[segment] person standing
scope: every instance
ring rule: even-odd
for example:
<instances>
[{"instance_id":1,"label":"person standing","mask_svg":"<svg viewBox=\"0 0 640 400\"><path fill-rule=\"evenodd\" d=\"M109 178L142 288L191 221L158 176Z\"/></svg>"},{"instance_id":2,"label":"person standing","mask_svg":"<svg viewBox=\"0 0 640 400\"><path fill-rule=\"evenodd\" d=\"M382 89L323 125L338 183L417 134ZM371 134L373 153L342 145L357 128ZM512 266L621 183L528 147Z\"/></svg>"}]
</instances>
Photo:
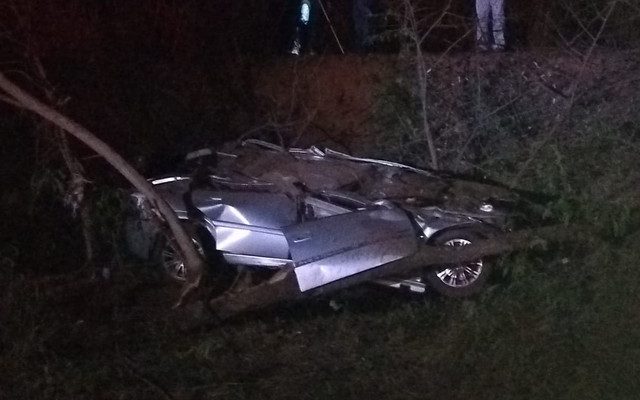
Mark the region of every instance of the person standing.
<instances>
[{"instance_id":1,"label":"person standing","mask_svg":"<svg viewBox=\"0 0 640 400\"><path fill-rule=\"evenodd\" d=\"M355 34L355 50L358 52L365 52L370 49L372 42L370 35L370 26L372 14L373 0L353 0L352 15Z\"/></svg>"},{"instance_id":2,"label":"person standing","mask_svg":"<svg viewBox=\"0 0 640 400\"><path fill-rule=\"evenodd\" d=\"M293 55L299 56L305 51L313 53L315 21L317 12L316 7L315 0L300 0L296 9L296 15L294 33L288 52Z\"/></svg>"},{"instance_id":3,"label":"person standing","mask_svg":"<svg viewBox=\"0 0 640 400\"><path fill-rule=\"evenodd\" d=\"M490 49L494 51L504 51L506 47L506 43L504 31L505 25L504 0L476 0L476 13L477 17L476 44L479 51L487 51ZM492 29L489 30L490 24Z\"/></svg>"}]
</instances>

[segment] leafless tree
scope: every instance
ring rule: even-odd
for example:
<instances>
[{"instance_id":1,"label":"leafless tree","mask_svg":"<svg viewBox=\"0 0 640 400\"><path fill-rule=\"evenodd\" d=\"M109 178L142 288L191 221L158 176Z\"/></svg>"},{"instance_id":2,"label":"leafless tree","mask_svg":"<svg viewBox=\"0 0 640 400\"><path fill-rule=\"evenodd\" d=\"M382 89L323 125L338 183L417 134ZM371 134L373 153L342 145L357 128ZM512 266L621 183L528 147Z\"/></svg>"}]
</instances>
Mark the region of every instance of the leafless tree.
<instances>
[{"instance_id":1,"label":"leafless tree","mask_svg":"<svg viewBox=\"0 0 640 400\"><path fill-rule=\"evenodd\" d=\"M577 100L580 96L580 85L587 65L590 61L594 51L598 45L614 11L619 4L619 0L611 0L599 8L598 14L599 16L597 28L591 34L578 18L581 29L586 31L590 39L589 46L585 52L580 54L580 67L577 75L574 77L568 90L568 98L563 109L561 109L550 121L550 125L546 128L541 140L536 145L532 147L529 156L510 183L512 187L518 186L521 178L538 155L541 149L547 145L555 136L564 122L570 115Z\"/></svg>"},{"instance_id":2,"label":"leafless tree","mask_svg":"<svg viewBox=\"0 0 640 400\"><path fill-rule=\"evenodd\" d=\"M203 276L205 262L192 245L191 239L184 229L175 213L162 197L157 194L152 185L123 158L106 143L84 127L39 100L21 88L2 73L0 73L0 88L2 92L0 100L12 105L32 112L79 140L102 157L138 190L144 194L166 223L174 236L187 265L187 280L178 305L186 302L190 294L200 286Z\"/></svg>"},{"instance_id":3,"label":"leafless tree","mask_svg":"<svg viewBox=\"0 0 640 400\"><path fill-rule=\"evenodd\" d=\"M87 183L89 183L84 167L72 149L66 136L63 131L46 123L42 122L37 124L39 131L44 131L45 139L36 143L45 143L44 147L50 147L55 150L51 152L46 149L36 149L37 153L56 153L55 159L61 159L66 169L67 181L66 189L62 182L55 182L64 198L64 203L71 208L73 216L79 215L81 224L85 248L85 265L93 265L94 257L94 244L95 240L91 218L90 203L87 199ZM8 1L0 10L12 15L14 22L14 28L10 30L5 28L0 34L0 39L12 44L17 53L21 55L21 62L16 63L15 71L25 77L36 87L40 88L49 103L54 105L61 110L69 99L58 95L54 85L49 79L37 51L36 41L32 36L33 28L30 19L26 18L18 4L14 1ZM51 157L45 157L42 163L51 164ZM21 7L30 7L32 3L25 3ZM35 189L37 193L41 184L37 184ZM54 132L47 132L53 128ZM50 164L43 167L49 168Z\"/></svg>"},{"instance_id":4,"label":"leafless tree","mask_svg":"<svg viewBox=\"0 0 640 400\"><path fill-rule=\"evenodd\" d=\"M429 151L431 168L435 170L439 169L438 157L431 127L430 120L427 93L429 81L429 69L426 63L422 49L425 41L429 36L435 26L439 23L446 13L449 3L435 23L424 32L421 28L414 4L411 0L403 0L403 15L401 31L403 35L408 39L415 53L414 61L416 76L418 84L418 96L420 103L422 129L426 139Z\"/></svg>"},{"instance_id":5,"label":"leafless tree","mask_svg":"<svg viewBox=\"0 0 640 400\"><path fill-rule=\"evenodd\" d=\"M461 20L460 16L452 12L452 4L449 0L439 7L432 6L426 7L423 1L409 0L402 0L394 4L393 12L398 19L399 28L396 34L407 49L408 60L415 76L416 89L414 91L419 102L419 118L420 130L427 145L429 156L430 167L435 170L440 168L438 149L432 122L434 113L429 100L430 92L433 96L432 73L439 61L445 57L469 35L470 31L467 27L462 26L464 32L452 42L438 58L427 57L424 50L436 31L443 28L451 28L450 24L452 20Z\"/></svg>"}]
</instances>

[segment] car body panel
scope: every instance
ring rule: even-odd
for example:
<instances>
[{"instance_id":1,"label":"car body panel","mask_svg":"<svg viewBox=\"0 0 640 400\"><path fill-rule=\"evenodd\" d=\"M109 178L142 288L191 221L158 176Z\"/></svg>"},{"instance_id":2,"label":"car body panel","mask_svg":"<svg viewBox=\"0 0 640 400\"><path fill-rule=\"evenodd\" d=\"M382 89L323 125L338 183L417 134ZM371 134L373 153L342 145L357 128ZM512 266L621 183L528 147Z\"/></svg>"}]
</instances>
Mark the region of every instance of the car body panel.
<instances>
[{"instance_id":1,"label":"car body panel","mask_svg":"<svg viewBox=\"0 0 640 400\"><path fill-rule=\"evenodd\" d=\"M289 252L289 247L286 239L281 230L253 227L247 225L231 224L218 221L215 225L215 239L216 249L222 252L273 258L288 258Z\"/></svg>"},{"instance_id":2,"label":"car body panel","mask_svg":"<svg viewBox=\"0 0 640 400\"><path fill-rule=\"evenodd\" d=\"M297 222L298 217L295 203L288 197L280 193L199 189L192 192L192 200L194 207L198 209L209 223L207 227L212 234L216 244L216 249L223 252L249 256L260 256L270 258L287 258L289 253L287 242L280 228Z\"/></svg>"},{"instance_id":3,"label":"car body panel","mask_svg":"<svg viewBox=\"0 0 640 400\"><path fill-rule=\"evenodd\" d=\"M266 228L280 228L297 222L297 208L295 202L282 193L199 189L192 192L193 205L205 215L209 220Z\"/></svg>"},{"instance_id":4,"label":"car body panel","mask_svg":"<svg viewBox=\"0 0 640 400\"><path fill-rule=\"evenodd\" d=\"M302 292L411 255L417 250L417 237L415 229L405 212L398 208L389 209L380 207L369 210L362 210L297 224L284 229L284 233L288 241L299 287ZM348 226L348 232L344 231Z\"/></svg>"},{"instance_id":5,"label":"car body panel","mask_svg":"<svg viewBox=\"0 0 640 400\"><path fill-rule=\"evenodd\" d=\"M427 242L442 232L455 227L503 228L505 214L490 204L494 195L508 200L509 194L480 183L462 181L390 161L356 157L328 149L287 149L269 143L249 140L231 151L217 152L217 161L205 176L198 175L198 180L179 175L165 177L151 181L160 194L181 218L200 224L208 231L215 247L229 264L250 266L259 269L277 269L293 265L302 292L412 255L419 243ZM144 235L156 235L160 231L148 222L150 213L142 195L137 192L134 196L142 223L128 225L128 234L135 242L135 251L142 255L153 240L144 240ZM412 281L420 291L425 286L419 281L400 277L386 281L388 286L405 286ZM211 156L213 151L193 153L192 162L200 153ZM144 231L142 235L135 233L136 228Z\"/></svg>"},{"instance_id":6,"label":"car body panel","mask_svg":"<svg viewBox=\"0 0 640 400\"><path fill-rule=\"evenodd\" d=\"M154 188L158 193L171 207L176 213L179 218L184 219L188 218L187 208L184 202L184 194L189 190L189 186L191 179L187 177L177 176L172 176L153 180L152 181Z\"/></svg>"}]
</instances>

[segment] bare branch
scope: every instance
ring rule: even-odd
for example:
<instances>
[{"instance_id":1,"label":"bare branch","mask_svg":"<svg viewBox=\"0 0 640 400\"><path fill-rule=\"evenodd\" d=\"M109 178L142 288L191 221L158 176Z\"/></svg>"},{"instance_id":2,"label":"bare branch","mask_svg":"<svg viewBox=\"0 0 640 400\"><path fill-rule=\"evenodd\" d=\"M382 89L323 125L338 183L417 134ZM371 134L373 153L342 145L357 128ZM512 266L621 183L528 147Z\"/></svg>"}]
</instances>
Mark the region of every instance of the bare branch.
<instances>
[{"instance_id":1,"label":"bare branch","mask_svg":"<svg viewBox=\"0 0 640 400\"><path fill-rule=\"evenodd\" d=\"M440 26L440 23L448 13L447 11L450 9L451 4L451 0L448 1L448 2L442 10L437 18L426 31L424 34L423 33L418 41L422 46L424 42L430 35L435 28Z\"/></svg>"},{"instance_id":2,"label":"bare branch","mask_svg":"<svg viewBox=\"0 0 640 400\"><path fill-rule=\"evenodd\" d=\"M528 159L524 162L522 167L510 184L511 187L516 187L523 175L528 169L530 165L537 156L540 150L547 145L550 140L554 137L562 122L571 111L575 103L577 96L577 90L584 73L586 66L592 55L619 0L614 0L609 3L607 12L592 43L583 59L582 63L577 75L572 84L570 91L571 95L566 107L562 116L559 115L555 120L553 125L547 132L545 137L533 147Z\"/></svg>"},{"instance_id":3,"label":"bare branch","mask_svg":"<svg viewBox=\"0 0 640 400\"><path fill-rule=\"evenodd\" d=\"M204 261L194 248L191 239L185 231L174 211L161 196L157 194L152 185L123 158L104 142L91 132L74 121L41 102L23 90L0 73L0 88L24 107L72 135L99 154L107 161L124 177L142 193L146 196L154 208L158 210L169 226L184 257L187 267L187 281L178 305L183 304L189 295L199 287L204 275Z\"/></svg>"},{"instance_id":4,"label":"bare branch","mask_svg":"<svg viewBox=\"0 0 640 400\"><path fill-rule=\"evenodd\" d=\"M563 4L564 9L566 9L576 22L580 28L582 32L583 33L587 35L592 42L595 38L595 37L590 31L587 26L584 25L582 18L579 17L573 8L573 7L567 4L566 1L562 1L562 6Z\"/></svg>"},{"instance_id":5,"label":"bare branch","mask_svg":"<svg viewBox=\"0 0 640 400\"><path fill-rule=\"evenodd\" d=\"M22 104L15 100L10 97L0 94L0 101L4 102L18 108L24 108L24 106Z\"/></svg>"},{"instance_id":6,"label":"bare branch","mask_svg":"<svg viewBox=\"0 0 640 400\"><path fill-rule=\"evenodd\" d=\"M413 43L415 54L414 65L418 82L418 97L420 101L421 109L421 121L423 130L427 143L429 151L431 168L435 170L439 169L438 157L435 145L428 112L427 90L428 88L428 72L425 59L422 50L422 45L427 36L420 35L419 24L416 18L416 12L410 0L404 0L403 3L405 21L403 29ZM427 30L429 34L433 29L445 15L446 9L445 9L435 23L430 26ZM450 3L446 6L449 7Z\"/></svg>"}]
</instances>

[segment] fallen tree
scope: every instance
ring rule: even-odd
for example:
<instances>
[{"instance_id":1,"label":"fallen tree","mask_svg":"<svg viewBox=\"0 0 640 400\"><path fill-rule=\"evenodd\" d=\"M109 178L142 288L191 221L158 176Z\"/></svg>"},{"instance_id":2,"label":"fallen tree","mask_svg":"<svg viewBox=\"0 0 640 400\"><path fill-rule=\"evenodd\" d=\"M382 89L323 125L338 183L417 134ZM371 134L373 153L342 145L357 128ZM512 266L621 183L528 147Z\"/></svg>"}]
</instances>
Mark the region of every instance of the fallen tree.
<instances>
[{"instance_id":1,"label":"fallen tree","mask_svg":"<svg viewBox=\"0 0 640 400\"><path fill-rule=\"evenodd\" d=\"M310 291L302 293L299 289L294 268L281 271L268 281L236 292L228 292L210 301L209 306L217 317L224 319L243 312L263 308L283 301L300 299L320 295L383 277L395 275L405 275L424 268L468 262L484 257L500 255L515 251L546 246L548 243L587 240L586 229L580 229L574 226L555 226L517 231L503 234L465 246L456 247L424 245L414 255L331 283Z\"/></svg>"},{"instance_id":2,"label":"fallen tree","mask_svg":"<svg viewBox=\"0 0 640 400\"><path fill-rule=\"evenodd\" d=\"M580 230L573 227L554 226L508 233L500 235L462 247L423 246L412 256L362 272L303 293L299 288L294 268L289 268L279 272L266 282L250 287L228 291L220 296L207 301L212 311L220 317L224 318L246 311L260 308L286 300L293 300L322 294L379 278L396 275L407 275L416 270L441 265L448 265L475 260L484 257L498 255L541 245L550 242L559 242L578 239ZM187 266L187 282L184 287L178 304L185 304L189 294L200 287L203 279L205 261L195 250L189 237L171 207L156 193L151 184L117 153L95 135L77 123L41 102L23 90L0 73L0 87L5 93L0 95L0 100L17 107L31 111L73 136L95 151L107 161L148 199L164 220L174 236Z\"/></svg>"},{"instance_id":3,"label":"fallen tree","mask_svg":"<svg viewBox=\"0 0 640 400\"><path fill-rule=\"evenodd\" d=\"M157 210L172 232L187 267L187 280L177 305L184 304L191 293L199 287L202 282L205 262L192 245L191 239L185 231L174 211L156 192L148 181L121 156L106 143L81 125L40 101L35 97L26 92L0 72L0 89L5 93L0 95L0 100L13 106L33 112L82 142L103 158L138 190L146 196L153 208Z\"/></svg>"}]
</instances>

